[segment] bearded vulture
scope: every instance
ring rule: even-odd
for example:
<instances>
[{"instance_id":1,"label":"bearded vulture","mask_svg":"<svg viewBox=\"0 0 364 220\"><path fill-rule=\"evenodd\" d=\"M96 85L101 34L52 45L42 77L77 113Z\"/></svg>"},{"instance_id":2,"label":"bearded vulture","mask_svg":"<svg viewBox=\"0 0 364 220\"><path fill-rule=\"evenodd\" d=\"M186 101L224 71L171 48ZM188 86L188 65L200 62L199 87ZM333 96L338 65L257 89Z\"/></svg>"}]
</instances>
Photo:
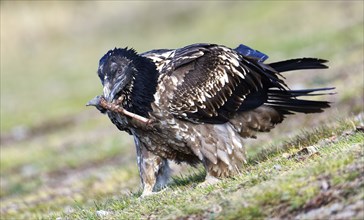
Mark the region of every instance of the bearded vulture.
<instances>
[{"instance_id":1,"label":"bearded vulture","mask_svg":"<svg viewBox=\"0 0 364 220\"><path fill-rule=\"evenodd\" d=\"M221 178L237 174L246 160L244 142L244 138L255 138L257 132L268 132L288 115L296 113L318 113L329 107L329 102L302 99L301 97L326 94L316 92L334 89L327 88L292 90L285 84L282 72L305 69L324 69L326 60L314 58L300 58L267 64L263 62L268 58L265 54L242 45L235 49L215 44L195 44L177 49L158 49L139 54L134 49L118 48L108 51L100 60L97 72L103 86L103 95L96 97L87 104L96 106L102 113L106 113L118 129L133 135L136 147L137 159L143 190L143 196L158 190L166 184L170 172L168 160L172 160L178 163L184 162L194 166L201 162L206 170L206 183L212 183ZM109 103L115 103L119 99L118 106L132 114L124 114L100 104L102 99ZM132 115L141 117L152 121L144 124Z\"/></svg>"}]
</instances>

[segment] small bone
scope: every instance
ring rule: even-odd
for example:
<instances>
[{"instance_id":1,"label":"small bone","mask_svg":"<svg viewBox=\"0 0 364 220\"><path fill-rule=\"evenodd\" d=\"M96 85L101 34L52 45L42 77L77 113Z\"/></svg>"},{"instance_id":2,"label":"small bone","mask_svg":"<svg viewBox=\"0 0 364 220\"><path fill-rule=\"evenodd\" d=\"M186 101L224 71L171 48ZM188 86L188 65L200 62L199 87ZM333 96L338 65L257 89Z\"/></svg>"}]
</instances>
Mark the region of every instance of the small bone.
<instances>
[{"instance_id":1,"label":"small bone","mask_svg":"<svg viewBox=\"0 0 364 220\"><path fill-rule=\"evenodd\" d=\"M110 103L106 101L104 97L100 97L100 101L99 105L103 108L107 110L125 115L135 119L136 120L146 124L146 125L150 125L153 121L152 119L148 119L144 117L128 111L118 105L122 104L123 98L121 97L115 101L117 102Z\"/></svg>"}]
</instances>

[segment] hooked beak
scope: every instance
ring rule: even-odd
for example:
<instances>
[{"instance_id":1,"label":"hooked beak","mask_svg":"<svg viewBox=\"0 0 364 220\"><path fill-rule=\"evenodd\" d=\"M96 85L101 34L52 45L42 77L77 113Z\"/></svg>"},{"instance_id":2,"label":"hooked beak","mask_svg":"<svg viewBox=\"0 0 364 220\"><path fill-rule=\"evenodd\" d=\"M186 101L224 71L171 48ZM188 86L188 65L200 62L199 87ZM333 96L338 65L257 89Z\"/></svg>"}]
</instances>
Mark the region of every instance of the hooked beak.
<instances>
[{"instance_id":1,"label":"hooked beak","mask_svg":"<svg viewBox=\"0 0 364 220\"><path fill-rule=\"evenodd\" d=\"M101 113L105 114L107 111L107 110L100 106L102 96L96 96L96 97L87 102L86 106L95 106Z\"/></svg>"},{"instance_id":2,"label":"hooked beak","mask_svg":"<svg viewBox=\"0 0 364 220\"><path fill-rule=\"evenodd\" d=\"M101 96L97 96L95 97L89 101L87 102L86 106L94 106L96 107L100 105Z\"/></svg>"},{"instance_id":3,"label":"hooked beak","mask_svg":"<svg viewBox=\"0 0 364 220\"><path fill-rule=\"evenodd\" d=\"M104 86L103 93L104 91L104 96L108 102L112 102L113 100L119 98L117 97L116 97L120 91L124 89L128 82L129 82L128 77L124 77L126 76L116 79L116 81L112 86L110 83L106 83Z\"/></svg>"}]
</instances>

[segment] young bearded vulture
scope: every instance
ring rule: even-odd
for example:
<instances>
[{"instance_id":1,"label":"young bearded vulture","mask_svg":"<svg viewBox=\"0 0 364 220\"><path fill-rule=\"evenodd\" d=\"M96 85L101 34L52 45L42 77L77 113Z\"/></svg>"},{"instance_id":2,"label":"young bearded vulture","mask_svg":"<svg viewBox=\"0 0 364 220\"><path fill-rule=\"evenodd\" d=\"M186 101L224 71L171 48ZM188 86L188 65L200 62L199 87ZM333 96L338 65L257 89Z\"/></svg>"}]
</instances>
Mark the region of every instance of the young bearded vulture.
<instances>
[{"instance_id":1,"label":"young bearded vulture","mask_svg":"<svg viewBox=\"0 0 364 220\"><path fill-rule=\"evenodd\" d=\"M324 69L326 60L311 58L301 58L265 64L266 55L243 45L235 49L213 44L194 44L178 49L164 49L154 50L139 54L133 49L122 49L116 48L107 52L100 60L98 71L103 87L103 95L96 97L87 104L96 106L102 113L106 113L119 130L125 131L134 136L137 154L137 159L143 190L143 195L147 195L159 189L165 185L169 176L168 160L187 163L191 165L202 163L206 170L206 182L211 183L223 177L227 177L238 173L245 161L244 138L255 138L256 132L268 132L288 115L296 113L318 113L329 107L329 102L300 99L305 96L323 95L314 92L334 89L329 88L290 90L286 85L280 73L288 71L306 69Z\"/></svg>"}]
</instances>

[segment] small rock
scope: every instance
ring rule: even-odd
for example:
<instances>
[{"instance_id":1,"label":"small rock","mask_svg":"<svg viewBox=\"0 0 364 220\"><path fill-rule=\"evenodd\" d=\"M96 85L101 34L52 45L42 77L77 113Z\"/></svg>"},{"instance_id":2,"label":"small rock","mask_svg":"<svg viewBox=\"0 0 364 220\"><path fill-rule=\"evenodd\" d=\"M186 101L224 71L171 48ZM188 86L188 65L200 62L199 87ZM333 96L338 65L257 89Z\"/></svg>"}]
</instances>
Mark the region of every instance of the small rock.
<instances>
[{"instance_id":1,"label":"small rock","mask_svg":"<svg viewBox=\"0 0 364 220\"><path fill-rule=\"evenodd\" d=\"M351 135L355 132L352 130L346 130L348 131L344 131L343 134L343 135L347 136L350 135Z\"/></svg>"},{"instance_id":2,"label":"small rock","mask_svg":"<svg viewBox=\"0 0 364 220\"><path fill-rule=\"evenodd\" d=\"M280 166L282 165L276 164L273 166L274 169L279 171L279 169L280 171L282 167Z\"/></svg>"},{"instance_id":3,"label":"small rock","mask_svg":"<svg viewBox=\"0 0 364 220\"><path fill-rule=\"evenodd\" d=\"M311 155L317 153L317 150L315 146L310 146L306 147L302 149L298 152L297 151L297 155Z\"/></svg>"},{"instance_id":4,"label":"small rock","mask_svg":"<svg viewBox=\"0 0 364 220\"><path fill-rule=\"evenodd\" d=\"M210 212L216 214L220 213L222 211L222 207L219 205L216 204L214 205L210 208Z\"/></svg>"},{"instance_id":5,"label":"small rock","mask_svg":"<svg viewBox=\"0 0 364 220\"><path fill-rule=\"evenodd\" d=\"M321 187L320 187L323 191L327 191L330 187L330 185L328 181L324 180L322 181L321 182Z\"/></svg>"},{"instance_id":6,"label":"small rock","mask_svg":"<svg viewBox=\"0 0 364 220\"><path fill-rule=\"evenodd\" d=\"M104 217L107 216L111 214L109 211L102 210L98 210L97 212L96 210L96 214L100 217Z\"/></svg>"},{"instance_id":7,"label":"small rock","mask_svg":"<svg viewBox=\"0 0 364 220\"><path fill-rule=\"evenodd\" d=\"M335 135L332 136L327 139L332 143L336 143L338 141L338 137Z\"/></svg>"},{"instance_id":8,"label":"small rock","mask_svg":"<svg viewBox=\"0 0 364 220\"><path fill-rule=\"evenodd\" d=\"M357 126L355 131L358 132L364 132L364 126Z\"/></svg>"},{"instance_id":9,"label":"small rock","mask_svg":"<svg viewBox=\"0 0 364 220\"><path fill-rule=\"evenodd\" d=\"M307 148L307 149L309 153L309 155L312 155L317 153L317 149L316 146L310 146L308 147Z\"/></svg>"}]
</instances>

